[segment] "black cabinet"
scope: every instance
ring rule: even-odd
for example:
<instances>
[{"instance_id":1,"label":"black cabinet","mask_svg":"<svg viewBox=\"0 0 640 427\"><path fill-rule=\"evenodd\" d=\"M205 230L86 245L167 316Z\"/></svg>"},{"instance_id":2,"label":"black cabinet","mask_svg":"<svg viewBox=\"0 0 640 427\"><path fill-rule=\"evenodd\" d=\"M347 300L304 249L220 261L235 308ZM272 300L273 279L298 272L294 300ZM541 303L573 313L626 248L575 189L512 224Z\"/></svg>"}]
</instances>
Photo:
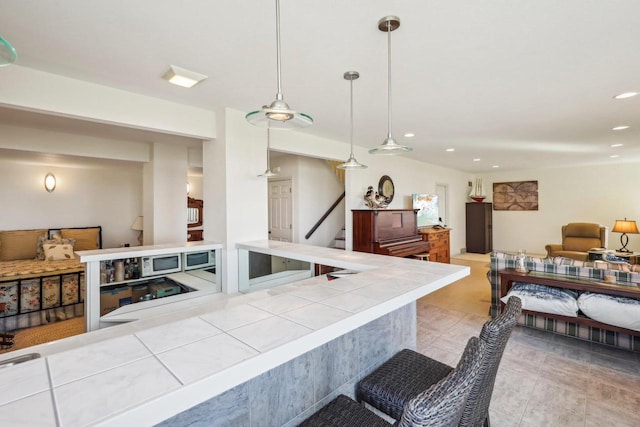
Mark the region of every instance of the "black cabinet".
<instances>
[{"instance_id":1,"label":"black cabinet","mask_svg":"<svg viewBox=\"0 0 640 427\"><path fill-rule=\"evenodd\" d=\"M485 254L492 251L492 203L486 203L470 202L466 204L466 251L472 253L480 253Z\"/></svg>"}]
</instances>

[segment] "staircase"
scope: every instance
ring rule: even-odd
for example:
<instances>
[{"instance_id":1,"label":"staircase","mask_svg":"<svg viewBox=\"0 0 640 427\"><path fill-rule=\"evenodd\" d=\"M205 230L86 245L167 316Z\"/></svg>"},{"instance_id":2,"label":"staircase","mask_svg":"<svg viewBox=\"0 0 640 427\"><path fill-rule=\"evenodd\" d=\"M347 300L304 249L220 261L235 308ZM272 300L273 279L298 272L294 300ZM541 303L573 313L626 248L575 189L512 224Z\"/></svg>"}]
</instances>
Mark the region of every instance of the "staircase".
<instances>
[{"instance_id":1,"label":"staircase","mask_svg":"<svg viewBox=\"0 0 640 427\"><path fill-rule=\"evenodd\" d=\"M345 227L343 226L334 236L332 248L345 250ZM345 180L345 170L336 167L343 162L338 161L326 160L326 162L333 171L336 176L344 186Z\"/></svg>"},{"instance_id":2,"label":"staircase","mask_svg":"<svg viewBox=\"0 0 640 427\"><path fill-rule=\"evenodd\" d=\"M345 250L345 227L341 227L343 228L337 232L335 236L333 242L332 248Z\"/></svg>"}]
</instances>

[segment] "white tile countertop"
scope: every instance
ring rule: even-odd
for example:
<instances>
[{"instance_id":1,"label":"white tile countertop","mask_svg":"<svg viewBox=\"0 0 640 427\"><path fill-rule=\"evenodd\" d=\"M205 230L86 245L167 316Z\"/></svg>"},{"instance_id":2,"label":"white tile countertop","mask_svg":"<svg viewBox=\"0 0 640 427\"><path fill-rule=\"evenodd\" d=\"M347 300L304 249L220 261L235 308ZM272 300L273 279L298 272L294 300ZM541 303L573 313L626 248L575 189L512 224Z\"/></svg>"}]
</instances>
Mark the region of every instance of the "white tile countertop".
<instances>
[{"instance_id":1,"label":"white tile countertop","mask_svg":"<svg viewBox=\"0 0 640 427\"><path fill-rule=\"evenodd\" d=\"M173 306L171 311L159 311L136 321L2 355L1 360L31 352L41 353L42 358L0 369L0 419L4 425L80 426L85 425L153 425L215 396L440 288L469 274L468 267L272 241L242 243L238 248L355 270L360 273L329 281L324 275L247 294L214 294L191 299Z\"/></svg>"}]
</instances>

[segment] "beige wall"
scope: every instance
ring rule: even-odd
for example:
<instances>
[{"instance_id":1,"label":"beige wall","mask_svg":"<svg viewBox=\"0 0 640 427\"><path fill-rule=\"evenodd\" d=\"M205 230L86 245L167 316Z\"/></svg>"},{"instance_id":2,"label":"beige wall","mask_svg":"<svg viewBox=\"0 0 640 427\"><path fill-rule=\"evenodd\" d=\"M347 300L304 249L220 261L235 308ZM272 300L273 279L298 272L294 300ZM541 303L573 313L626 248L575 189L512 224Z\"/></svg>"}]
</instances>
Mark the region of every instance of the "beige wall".
<instances>
[{"instance_id":1,"label":"beige wall","mask_svg":"<svg viewBox=\"0 0 640 427\"><path fill-rule=\"evenodd\" d=\"M522 171L495 173L484 175L484 181L487 192L487 201L491 201L493 182L538 180L539 192L539 211L493 211L494 239L494 250L516 250L524 246L529 252L545 253L544 246L548 243L560 243L561 226L569 222L588 222L599 223L609 228L609 248L616 249L620 247L620 233L610 233L615 220L625 218L640 221L640 209L634 185L640 177L639 164L618 164L614 166L608 165L551 169L534 169ZM629 249L640 251L640 235L629 235Z\"/></svg>"},{"instance_id":2,"label":"beige wall","mask_svg":"<svg viewBox=\"0 0 640 427\"><path fill-rule=\"evenodd\" d=\"M7 230L18 229L103 226L103 247L117 247L124 243L137 244L138 233L130 229L135 217L141 214L142 202L142 167L140 163L105 160L96 161L88 158L77 159L34 156L24 152L17 156L8 156L6 151L0 154L0 204L2 208L0 219L0 229ZM46 172L53 172L57 179L57 186L53 192L49 193L44 189L43 180Z\"/></svg>"}]
</instances>

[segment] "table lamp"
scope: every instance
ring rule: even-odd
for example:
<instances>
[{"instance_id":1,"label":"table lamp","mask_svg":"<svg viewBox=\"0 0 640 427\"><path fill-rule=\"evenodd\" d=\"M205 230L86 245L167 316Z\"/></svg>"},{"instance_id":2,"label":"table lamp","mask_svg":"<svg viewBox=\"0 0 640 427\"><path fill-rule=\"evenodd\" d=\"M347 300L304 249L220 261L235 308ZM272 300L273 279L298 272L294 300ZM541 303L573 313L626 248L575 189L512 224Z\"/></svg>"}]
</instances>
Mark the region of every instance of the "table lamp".
<instances>
[{"instance_id":1,"label":"table lamp","mask_svg":"<svg viewBox=\"0 0 640 427\"><path fill-rule=\"evenodd\" d=\"M134 221L134 222L131 227L132 230L138 231L140 232L138 238L139 245L143 246L143 216L138 216Z\"/></svg>"},{"instance_id":2,"label":"table lamp","mask_svg":"<svg viewBox=\"0 0 640 427\"><path fill-rule=\"evenodd\" d=\"M617 251L620 252L626 252L628 253L633 252L627 249L626 248L629 239L627 234L640 234L637 226L636 221L631 220L627 220L625 216L625 220L616 220L612 230L614 232L622 233L620 240L623 247Z\"/></svg>"}]
</instances>

